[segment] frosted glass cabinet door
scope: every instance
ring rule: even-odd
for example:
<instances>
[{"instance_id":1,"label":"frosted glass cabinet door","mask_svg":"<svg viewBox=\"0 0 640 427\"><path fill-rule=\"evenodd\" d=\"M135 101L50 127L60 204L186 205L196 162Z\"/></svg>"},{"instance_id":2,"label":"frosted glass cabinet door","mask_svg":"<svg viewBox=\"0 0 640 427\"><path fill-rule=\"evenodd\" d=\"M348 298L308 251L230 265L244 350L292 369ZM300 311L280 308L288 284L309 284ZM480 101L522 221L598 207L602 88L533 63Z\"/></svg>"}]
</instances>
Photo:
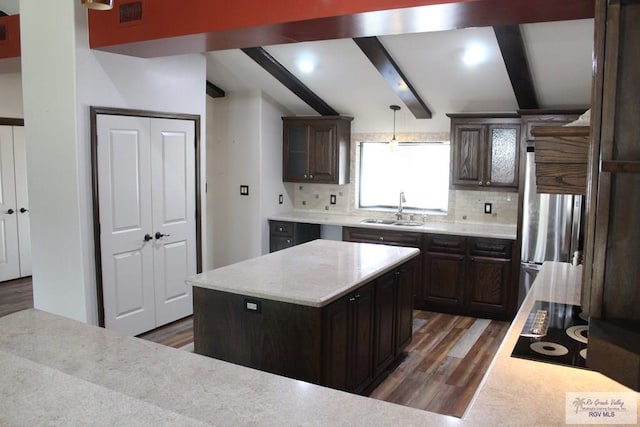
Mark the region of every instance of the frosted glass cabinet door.
<instances>
[{"instance_id":1,"label":"frosted glass cabinet door","mask_svg":"<svg viewBox=\"0 0 640 427\"><path fill-rule=\"evenodd\" d=\"M511 126L497 125L489 127L489 139L488 162L487 169L488 173L485 177L485 186L494 186L517 187L518 183L518 142L520 138L520 126Z\"/></svg>"}]
</instances>

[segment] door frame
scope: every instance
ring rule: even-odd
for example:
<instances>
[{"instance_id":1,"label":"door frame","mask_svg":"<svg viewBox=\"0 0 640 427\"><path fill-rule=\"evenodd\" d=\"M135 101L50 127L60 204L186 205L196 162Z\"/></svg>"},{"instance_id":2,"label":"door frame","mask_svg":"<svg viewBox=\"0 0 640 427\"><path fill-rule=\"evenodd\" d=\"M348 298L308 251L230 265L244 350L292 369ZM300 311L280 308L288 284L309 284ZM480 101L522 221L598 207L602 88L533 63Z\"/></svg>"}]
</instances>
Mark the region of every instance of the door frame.
<instances>
[{"instance_id":1,"label":"door frame","mask_svg":"<svg viewBox=\"0 0 640 427\"><path fill-rule=\"evenodd\" d=\"M196 210L195 214L196 238L196 273L202 273L202 234L201 195L201 184L200 180L201 170L201 141L200 137L201 129L201 116L194 114L162 112L145 110L119 108L96 106L90 106L91 159L93 213L94 253L97 297L98 325L103 328L105 324L101 256L101 241L100 236L98 176L97 135L97 115L111 115L156 118L187 120L193 121L195 138L194 144L195 156L195 204Z\"/></svg>"}]
</instances>

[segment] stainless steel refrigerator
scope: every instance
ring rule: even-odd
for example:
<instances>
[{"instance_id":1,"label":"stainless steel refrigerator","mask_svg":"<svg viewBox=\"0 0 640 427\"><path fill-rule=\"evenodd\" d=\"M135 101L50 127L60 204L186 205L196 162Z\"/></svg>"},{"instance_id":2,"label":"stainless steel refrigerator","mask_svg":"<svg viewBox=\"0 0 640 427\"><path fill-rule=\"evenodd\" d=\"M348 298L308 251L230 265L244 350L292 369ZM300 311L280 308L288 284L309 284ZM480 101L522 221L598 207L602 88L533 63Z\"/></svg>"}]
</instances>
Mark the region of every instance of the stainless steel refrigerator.
<instances>
[{"instance_id":1,"label":"stainless steel refrigerator","mask_svg":"<svg viewBox=\"0 0 640 427\"><path fill-rule=\"evenodd\" d=\"M582 248L582 226L583 200L582 196L574 195L539 194L536 190L535 161L533 147L527 147L526 161L522 233L521 267L520 278L519 303L523 300L530 288L543 261L578 262Z\"/></svg>"}]
</instances>

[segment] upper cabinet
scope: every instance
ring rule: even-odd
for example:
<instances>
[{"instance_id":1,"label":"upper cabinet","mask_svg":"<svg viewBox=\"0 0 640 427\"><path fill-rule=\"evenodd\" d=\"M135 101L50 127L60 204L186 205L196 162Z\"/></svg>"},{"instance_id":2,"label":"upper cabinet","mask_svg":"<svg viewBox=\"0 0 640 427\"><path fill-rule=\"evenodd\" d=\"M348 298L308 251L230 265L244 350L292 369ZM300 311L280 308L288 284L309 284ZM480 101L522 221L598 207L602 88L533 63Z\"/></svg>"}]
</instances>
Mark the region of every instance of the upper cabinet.
<instances>
[{"instance_id":1,"label":"upper cabinet","mask_svg":"<svg viewBox=\"0 0 640 427\"><path fill-rule=\"evenodd\" d=\"M451 145L452 149L450 185L455 188L485 190L508 189L513 190L518 188L519 147L521 123L519 116L515 114L505 114L498 116L486 116L474 114L447 114L451 119Z\"/></svg>"},{"instance_id":2,"label":"upper cabinet","mask_svg":"<svg viewBox=\"0 0 640 427\"><path fill-rule=\"evenodd\" d=\"M320 117L283 117L283 182L301 182L335 184L341 185L349 183L350 145L350 127L351 117L333 116L324 116Z\"/></svg>"}]
</instances>

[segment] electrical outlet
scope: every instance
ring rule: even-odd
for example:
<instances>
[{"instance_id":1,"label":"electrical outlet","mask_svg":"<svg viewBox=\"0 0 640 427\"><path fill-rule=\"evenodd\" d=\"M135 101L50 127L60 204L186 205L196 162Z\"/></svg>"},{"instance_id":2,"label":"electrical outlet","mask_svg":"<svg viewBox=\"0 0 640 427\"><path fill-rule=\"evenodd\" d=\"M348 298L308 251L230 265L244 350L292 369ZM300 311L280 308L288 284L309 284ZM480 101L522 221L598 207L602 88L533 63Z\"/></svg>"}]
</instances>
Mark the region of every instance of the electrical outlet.
<instances>
[{"instance_id":1,"label":"electrical outlet","mask_svg":"<svg viewBox=\"0 0 640 427\"><path fill-rule=\"evenodd\" d=\"M491 214L492 212L492 203L485 203L484 206L484 213L487 214Z\"/></svg>"},{"instance_id":2,"label":"electrical outlet","mask_svg":"<svg viewBox=\"0 0 640 427\"><path fill-rule=\"evenodd\" d=\"M330 195L330 203L331 205L335 205L336 203L336 195L332 195L334 194Z\"/></svg>"},{"instance_id":3,"label":"electrical outlet","mask_svg":"<svg viewBox=\"0 0 640 427\"><path fill-rule=\"evenodd\" d=\"M249 194L249 186L247 185L241 185L240 188L240 195L248 196Z\"/></svg>"},{"instance_id":4,"label":"electrical outlet","mask_svg":"<svg viewBox=\"0 0 640 427\"><path fill-rule=\"evenodd\" d=\"M283 204L283 194L279 194L279 196L278 201L280 205Z\"/></svg>"}]
</instances>

